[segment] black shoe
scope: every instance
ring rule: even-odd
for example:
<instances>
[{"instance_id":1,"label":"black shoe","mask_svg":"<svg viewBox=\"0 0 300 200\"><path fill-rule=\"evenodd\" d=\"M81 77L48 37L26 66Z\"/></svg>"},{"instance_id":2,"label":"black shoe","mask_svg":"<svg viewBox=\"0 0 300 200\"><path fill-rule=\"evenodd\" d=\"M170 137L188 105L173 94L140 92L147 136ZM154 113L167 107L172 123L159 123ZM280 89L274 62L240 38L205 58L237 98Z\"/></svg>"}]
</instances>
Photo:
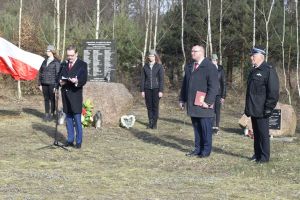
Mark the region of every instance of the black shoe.
<instances>
[{"instance_id":1,"label":"black shoe","mask_svg":"<svg viewBox=\"0 0 300 200\"><path fill-rule=\"evenodd\" d=\"M200 154L194 150L194 151L189 152L185 154L186 156L190 157L194 156L198 156Z\"/></svg>"},{"instance_id":2,"label":"black shoe","mask_svg":"<svg viewBox=\"0 0 300 200\"><path fill-rule=\"evenodd\" d=\"M268 163L269 161L270 160L259 159L261 160L256 160L256 163L259 164Z\"/></svg>"},{"instance_id":3,"label":"black shoe","mask_svg":"<svg viewBox=\"0 0 300 200\"><path fill-rule=\"evenodd\" d=\"M49 122L50 114L46 113L43 118L43 121L47 122L48 120Z\"/></svg>"},{"instance_id":4,"label":"black shoe","mask_svg":"<svg viewBox=\"0 0 300 200\"><path fill-rule=\"evenodd\" d=\"M68 147L74 147L74 143L72 142L68 142L63 146Z\"/></svg>"},{"instance_id":5,"label":"black shoe","mask_svg":"<svg viewBox=\"0 0 300 200\"><path fill-rule=\"evenodd\" d=\"M157 124L153 125L152 129L157 129L157 125L155 125Z\"/></svg>"},{"instance_id":6,"label":"black shoe","mask_svg":"<svg viewBox=\"0 0 300 200\"><path fill-rule=\"evenodd\" d=\"M209 154L199 154L198 157L201 158L206 158L210 156Z\"/></svg>"},{"instance_id":7,"label":"black shoe","mask_svg":"<svg viewBox=\"0 0 300 200\"><path fill-rule=\"evenodd\" d=\"M75 148L80 149L81 148L81 144L76 144Z\"/></svg>"},{"instance_id":8,"label":"black shoe","mask_svg":"<svg viewBox=\"0 0 300 200\"><path fill-rule=\"evenodd\" d=\"M255 153L250 159L251 162L257 162L258 160L256 157Z\"/></svg>"}]
</instances>

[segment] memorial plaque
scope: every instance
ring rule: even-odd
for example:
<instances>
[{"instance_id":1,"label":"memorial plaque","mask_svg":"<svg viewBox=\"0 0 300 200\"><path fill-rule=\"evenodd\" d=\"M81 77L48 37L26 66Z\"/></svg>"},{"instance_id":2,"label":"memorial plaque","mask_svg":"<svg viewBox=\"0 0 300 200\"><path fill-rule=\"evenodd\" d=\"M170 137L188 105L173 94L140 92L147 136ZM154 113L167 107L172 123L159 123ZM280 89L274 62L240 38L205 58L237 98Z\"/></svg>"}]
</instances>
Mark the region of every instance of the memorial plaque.
<instances>
[{"instance_id":1,"label":"memorial plaque","mask_svg":"<svg viewBox=\"0 0 300 200\"><path fill-rule=\"evenodd\" d=\"M269 119L269 128L271 129L280 130L281 126L281 110L279 109L274 109L274 110L270 118Z\"/></svg>"},{"instance_id":2,"label":"memorial plaque","mask_svg":"<svg viewBox=\"0 0 300 200\"><path fill-rule=\"evenodd\" d=\"M83 59L87 64L88 66L88 80L91 81L99 81L116 82L115 78L116 64L117 64L116 59L116 46L114 41L104 40L88 40L84 42Z\"/></svg>"}]
</instances>

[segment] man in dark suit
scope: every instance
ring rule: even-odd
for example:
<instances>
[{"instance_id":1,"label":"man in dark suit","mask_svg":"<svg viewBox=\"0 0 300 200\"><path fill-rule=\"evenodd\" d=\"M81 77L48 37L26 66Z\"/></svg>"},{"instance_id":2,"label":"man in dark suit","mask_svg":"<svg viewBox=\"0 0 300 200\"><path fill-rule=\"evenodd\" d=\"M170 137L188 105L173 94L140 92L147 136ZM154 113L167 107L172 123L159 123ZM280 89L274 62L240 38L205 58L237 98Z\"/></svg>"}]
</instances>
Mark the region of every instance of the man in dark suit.
<instances>
[{"instance_id":1,"label":"man in dark suit","mask_svg":"<svg viewBox=\"0 0 300 200\"><path fill-rule=\"evenodd\" d=\"M87 79L87 63L79 59L78 56L77 50L75 46L71 45L66 50L67 56L67 60L66 64L62 69L60 76L60 81L62 96L63 110L66 115L66 124L68 135L66 146L74 146L74 124L76 131L76 143L75 148L81 148L82 140L82 129L81 118L83 98L83 87L86 83Z\"/></svg>"},{"instance_id":2,"label":"man in dark suit","mask_svg":"<svg viewBox=\"0 0 300 200\"><path fill-rule=\"evenodd\" d=\"M190 117L193 125L195 140L195 149L189 153L185 154L188 156L198 156L202 158L210 155L212 148L212 119L214 116L214 111L213 106L219 88L217 70L216 68L209 59L205 58L205 47L197 45L192 48L192 52L191 52L194 62L186 65L184 78L182 84L180 96L179 100L180 102L180 107L183 109L186 104L187 113ZM204 100L201 106L195 105L196 92L206 93Z\"/></svg>"},{"instance_id":3,"label":"man in dark suit","mask_svg":"<svg viewBox=\"0 0 300 200\"><path fill-rule=\"evenodd\" d=\"M251 160L260 163L264 163L269 161L270 157L270 149L269 126L269 119L278 101L279 97L279 80L275 69L265 61L265 57L266 53L262 48L253 48L250 53L251 59L253 66L248 77L245 108L245 112L246 116L251 117L252 124L254 136L254 154Z\"/></svg>"},{"instance_id":4,"label":"man in dark suit","mask_svg":"<svg viewBox=\"0 0 300 200\"><path fill-rule=\"evenodd\" d=\"M218 57L216 54L212 54L212 58L211 59L213 64L214 64L218 71L218 75L219 89L216 98L214 106L215 116L213 123L213 129L216 134L221 133L219 132L219 128L221 109L221 105L224 104L226 96L226 82L225 75L224 71L223 66L218 64Z\"/></svg>"}]
</instances>

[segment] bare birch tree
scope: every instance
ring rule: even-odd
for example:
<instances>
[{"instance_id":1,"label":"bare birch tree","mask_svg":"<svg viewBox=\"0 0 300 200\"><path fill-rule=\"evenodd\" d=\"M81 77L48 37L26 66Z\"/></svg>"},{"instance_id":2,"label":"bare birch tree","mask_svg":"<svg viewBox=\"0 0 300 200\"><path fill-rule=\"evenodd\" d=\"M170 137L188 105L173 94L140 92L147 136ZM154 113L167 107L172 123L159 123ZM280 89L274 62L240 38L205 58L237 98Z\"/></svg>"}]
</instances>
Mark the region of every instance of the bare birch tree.
<instances>
[{"instance_id":1,"label":"bare birch tree","mask_svg":"<svg viewBox=\"0 0 300 200\"><path fill-rule=\"evenodd\" d=\"M22 22L22 12L23 2L24 1L20 0L19 16L19 26L18 45L20 49L21 47L21 38ZM22 81L18 80L17 85L17 89L18 99L21 99L22 97L21 86L21 82Z\"/></svg>"},{"instance_id":2,"label":"bare birch tree","mask_svg":"<svg viewBox=\"0 0 300 200\"><path fill-rule=\"evenodd\" d=\"M149 28L150 20L150 0L146 0L146 7L147 11L145 15L145 22L146 26L145 35L144 45L144 49L142 53L142 63L143 67L145 63L145 58L147 49L148 41Z\"/></svg>"},{"instance_id":3,"label":"bare birch tree","mask_svg":"<svg viewBox=\"0 0 300 200\"><path fill-rule=\"evenodd\" d=\"M154 31L153 46L154 49L156 49L157 43L157 35L158 25L158 21L159 5L159 0L156 0L155 9L155 18Z\"/></svg>"},{"instance_id":4,"label":"bare birch tree","mask_svg":"<svg viewBox=\"0 0 300 200\"><path fill-rule=\"evenodd\" d=\"M100 0L97 0L97 6L96 4L97 9L96 18L96 26L95 39L98 39L99 38L99 34L100 20Z\"/></svg>"},{"instance_id":5,"label":"bare birch tree","mask_svg":"<svg viewBox=\"0 0 300 200\"><path fill-rule=\"evenodd\" d=\"M149 18L150 17L149 32L149 47L148 45L149 52L151 48L152 50L152 44L153 28L153 6L151 2L150 5L150 14ZM149 0L151 1L153 0Z\"/></svg>"},{"instance_id":6,"label":"bare birch tree","mask_svg":"<svg viewBox=\"0 0 300 200\"><path fill-rule=\"evenodd\" d=\"M112 24L113 22L112 26L113 30L112 36L112 39L115 39L115 23L116 9L116 0L113 0L113 21Z\"/></svg>"},{"instance_id":7,"label":"bare birch tree","mask_svg":"<svg viewBox=\"0 0 300 200\"><path fill-rule=\"evenodd\" d=\"M56 0L56 8L55 6L56 10L56 32L57 30L56 35L56 46L57 52L59 55L60 49L60 0Z\"/></svg>"},{"instance_id":8,"label":"bare birch tree","mask_svg":"<svg viewBox=\"0 0 300 200\"><path fill-rule=\"evenodd\" d=\"M62 50L61 59L65 58L64 57L65 50L66 36L66 32L67 12L68 4L68 0L65 0L64 11L64 20L63 35L63 43Z\"/></svg>"},{"instance_id":9,"label":"bare birch tree","mask_svg":"<svg viewBox=\"0 0 300 200\"><path fill-rule=\"evenodd\" d=\"M223 0L220 0L220 14L219 29L219 62L221 66L222 64L222 30L223 14Z\"/></svg>"},{"instance_id":10,"label":"bare birch tree","mask_svg":"<svg viewBox=\"0 0 300 200\"><path fill-rule=\"evenodd\" d=\"M296 14L296 34L297 34L296 36L297 40L296 38L297 54L296 70L297 68L296 72L297 70L296 74L297 72L296 78L297 76L297 84L298 94L300 98L300 93L299 78L299 26L298 11L298 0L295 0Z\"/></svg>"},{"instance_id":11,"label":"bare birch tree","mask_svg":"<svg viewBox=\"0 0 300 200\"><path fill-rule=\"evenodd\" d=\"M54 4L54 8L53 13L54 13L53 22L53 31L54 29L53 34L53 40L52 44L56 44L56 35L57 37L56 32L56 19L55 15L56 11L56 1L58 0L53 0Z\"/></svg>"},{"instance_id":12,"label":"bare birch tree","mask_svg":"<svg viewBox=\"0 0 300 200\"><path fill-rule=\"evenodd\" d=\"M291 97L290 92L287 86L287 79L285 67L285 51L284 47L285 43L285 33L286 27L285 29L286 23L286 5L287 7L286 3L288 2L284 1L283 4L283 27L282 27L283 29L281 45L282 47L282 65L284 77L284 83L285 89L287 93L289 99L289 103L291 106Z\"/></svg>"},{"instance_id":13,"label":"bare birch tree","mask_svg":"<svg viewBox=\"0 0 300 200\"><path fill-rule=\"evenodd\" d=\"M263 11L259 9L258 9L262 14L264 18L265 23L266 35L266 61L268 60L268 56L269 40L269 24L272 11L275 1L276 0L272 0L272 1L268 15L268 17L267 17L265 12L263 8Z\"/></svg>"},{"instance_id":14,"label":"bare birch tree","mask_svg":"<svg viewBox=\"0 0 300 200\"><path fill-rule=\"evenodd\" d=\"M274 27L275 32L279 39L281 43L282 55L282 66L284 78L284 84L287 95L289 100L289 104L291 104L291 98L289 89L287 87L287 79L285 67L285 50L284 48L285 42L286 22L286 3L288 2L284 1L283 2L283 18L282 35L282 39L280 39L280 37L275 28Z\"/></svg>"},{"instance_id":15,"label":"bare birch tree","mask_svg":"<svg viewBox=\"0 0 300 200\"><path fill-rule=\"evenodd\" d=\"M207 28L208 40L208 44L206 45L210 46L208 48L209 52L207 52L207 56L210 56L210 58L213 51L212 50L212 44L211 29L211 0L207 0L207 15L208 19L207 24L208 22L207 26L208 30Z\"/></svg>"},{"instance_id":16,"label":"bare birch tree","mask_svg":"<svg viewBox=\"0 0 300 200\"><path fill-rule=\"evenodd\" d=\"M256 38L255 40L256 36L256 0L254 0L253 3L254 3L253 8L253 42L252 46L254 47L256 42Z\"/></svg>"},{"instance_id":17,"label":"bare birch tree","mask_svg":"<svg viewBox=\"0 0 300 200\"><path fill-rule=\"evenodd\" d=\"M181 42L183 57L182 71L184 74L184 69L186 62L186 58L184 44L184 7L183 0L181 0Z\"/></svg>"}]
</instances>

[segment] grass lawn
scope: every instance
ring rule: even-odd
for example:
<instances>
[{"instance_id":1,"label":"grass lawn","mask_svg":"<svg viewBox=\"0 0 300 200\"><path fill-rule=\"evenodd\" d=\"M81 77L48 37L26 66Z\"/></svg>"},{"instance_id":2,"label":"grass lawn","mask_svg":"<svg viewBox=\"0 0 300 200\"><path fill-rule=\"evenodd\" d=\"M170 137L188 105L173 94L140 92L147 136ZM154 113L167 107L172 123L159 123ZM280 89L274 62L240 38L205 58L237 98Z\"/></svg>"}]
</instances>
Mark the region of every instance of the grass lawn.
<instances>
[{"instance_id":1,"label":"grass lawn","mask_svg":"<svg viewBox=\"0 0 300 200\"><path fill-rule=\"evenodd\" d=\"M146 110L141 99L136 100L133 109L129 114L134 114L137 119L135 126L128 130L120 128L104 128L100 131L90 128L84 130L83 147L79 150L71 148L67 151L60 148L46 147L52 143L55 130L54 122L45 123L41 120L43 109L42 97L31 97L20 102L0 97L0 199L145 199L149 200L170 199L300 199L300 146L299 133L296 134L297 138L293 142L271 141L271 161L266 164L258 164L248 161L253 153L253 140L242 135L242 131L237 123L243 109L243 102L235 104L230 98L222 112L221 135L213 136L213 151L210 157L202 159L186 157L185 153L193 149L193 132L190 120L185 114L177 108L177 98L175 94L171 94L161 100L160 118L157 130L149 130L144 127L147 122ZM59 126L59 135L62 141L66 135L65 126Z\"/></svg>"}]
</instances>

